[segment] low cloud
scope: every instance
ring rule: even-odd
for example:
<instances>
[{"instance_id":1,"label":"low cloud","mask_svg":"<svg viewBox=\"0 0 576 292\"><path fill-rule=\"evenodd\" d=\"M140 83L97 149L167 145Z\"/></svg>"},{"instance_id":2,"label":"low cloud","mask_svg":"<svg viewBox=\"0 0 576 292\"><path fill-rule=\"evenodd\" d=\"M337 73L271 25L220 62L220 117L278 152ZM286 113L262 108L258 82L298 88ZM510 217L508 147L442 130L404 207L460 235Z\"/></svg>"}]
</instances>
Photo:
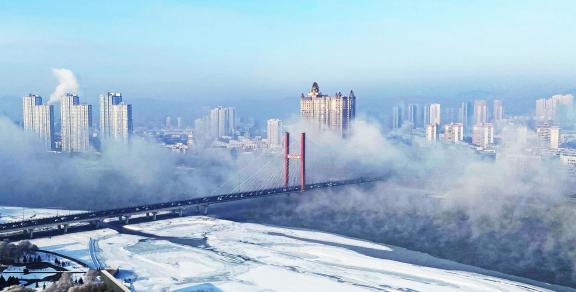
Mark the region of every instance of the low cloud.
<instances>
[{"instance_id":1,"label":"low cloud","mask_svg":"<svg viewBox=\"0 0 576 292\"><path fill-rule=\"evenodd\" d=\"M421 139L397 133L394 138L384 135L376 122L357 120L350 139L342 140L332 133L319 131L297 121L287 122L294 141L293 152L298 152L298 132L307 132L307 169L310 181L367 176L385 176L386 180L376 184L318 192L286 199L289 203L271 205L246 214L246 218L257 221L327 230L418 250L462 262L547 281L576 286L576 229L572 223L576 215L572 200L566 197L574 191L574 180L563 164L553 158L542 158L523 151L532 145L535 136L521 127L507 127L503 133L503 148L499 150L497 159L487 159L466 147L440 144L430 145ZM105 141L99 154L72 156L61 153L48 153L35 146L34 140L6 118L0 118L0 169L4 170L0 176L0 200L5 203L39 207L54 206L76 209L99 209L201 196L233 190L235 185L242 184L245 189L261 186L279 184L282 178L282 159L280 154L233 154L223 149L199 149L195 155L176 155L157 144L137 137L129 144Z\"/></svg>"}]
</instances>

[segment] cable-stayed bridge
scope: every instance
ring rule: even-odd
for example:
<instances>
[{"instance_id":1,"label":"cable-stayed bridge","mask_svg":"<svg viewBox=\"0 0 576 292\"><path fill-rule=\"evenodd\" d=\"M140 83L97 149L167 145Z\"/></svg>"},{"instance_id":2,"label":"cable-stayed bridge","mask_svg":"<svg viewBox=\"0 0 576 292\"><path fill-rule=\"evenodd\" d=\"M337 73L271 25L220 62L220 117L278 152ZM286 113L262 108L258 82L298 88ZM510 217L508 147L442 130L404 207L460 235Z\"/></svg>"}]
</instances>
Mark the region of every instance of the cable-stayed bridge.
<instances>
[{"instance_id":1,"label":"cable-stayed bridge","mask_svg":"<svg viewBox=\"0 0 576 292\"><path fill-rule=\"evenodd\" d=\"M304 192L335 187L373 182L384 179L382 177L326 178L327 174L333 175L338 169L329 164L330 172L325 170L314 170L310 173L319 173L324 175L308 177L312 182L307 183L306 166L306 138L304 133L301 134L299 144L299 153L295 154L290 152L290 136L286 132L282 149L283 164L273 163L275 159L268 159L247 164L246 168L237 173L249 173L247 177L236 176L232 175L209 195L195 198L119 208L78 213L67 215L23 220L0 224L0 238L20 232L24 232L32 238L35 230L45 230L51 228L57 228L67 232L70 225L75 224L88 223L97 228L101 227L106 219L116 218L127 225L132 216L146 216L155 221L159 213L170 212L182 216L185 210L191 208L196 208L198 214L206 214L210 205L297 192ZM291 161L299 164L298 171L290 172Z\"/></svg>"}]
</instances>

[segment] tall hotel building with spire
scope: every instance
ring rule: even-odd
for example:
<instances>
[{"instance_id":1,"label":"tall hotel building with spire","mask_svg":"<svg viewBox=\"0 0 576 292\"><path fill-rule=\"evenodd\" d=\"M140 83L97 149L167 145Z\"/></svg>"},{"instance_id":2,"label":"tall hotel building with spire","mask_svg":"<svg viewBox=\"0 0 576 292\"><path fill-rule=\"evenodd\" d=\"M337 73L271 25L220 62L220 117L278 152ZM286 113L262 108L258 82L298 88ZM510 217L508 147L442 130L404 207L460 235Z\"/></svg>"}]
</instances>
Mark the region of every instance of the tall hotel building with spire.
<instances>
[{"instance_id":1,"label":"tall hotel building with spire","mask_svg":"<svg viewBox=\"0 0 576 292\"><path fill-rule=\"evenodd\" d=\"M86 152L90 150L90 138L92 123L92 109L91 105L79 103L79 96L72 94L68 94L61 98L61 127L62 149L63 152Z\"/></svg>"},{"instance_id":2,"label":"tall hotel building with spire","mask_svg":"<svg viewBox=\"0 0 576 292\"><path fill-rule=\"evenodd\" d=\"M23 125L25 131L34 133L42 140L44 145L47 150L51 150L55 148L54 141L55 143L54 134L54 108L52 105L42 104L42 98L39 96L31 94L23 97Z\"/></svg>"},{"instance_id":3,"label":"tall hotel building with spire","mask_svg":"<svg viewBox=\"0 0 576 292\"><path fill-rule=\"evenodd\" d=\"M99 125L100 131L100 136L103 138L111 138L124 140L128 140L133 131L132 112L132 105L128 104L122 102L122 93L109 92L105 95L100 95L100 121Z\"/></svg>"},{"instance_id":4,"label":"tall hotel building with spire","mask_svg":"<svg viewBox=\"0 0 576 292\"><path fill-rule=\"evenodd\" d=\"M355 118L356 98L352 89L348 97L339 92L333 96L323 95L320 91L318 84L314 82L311 89L307 95L302 94L300 100L300 117L320 129L328 129L334 131L344 138L351 134L351 121Z\"/></svg>"}]
</instances>

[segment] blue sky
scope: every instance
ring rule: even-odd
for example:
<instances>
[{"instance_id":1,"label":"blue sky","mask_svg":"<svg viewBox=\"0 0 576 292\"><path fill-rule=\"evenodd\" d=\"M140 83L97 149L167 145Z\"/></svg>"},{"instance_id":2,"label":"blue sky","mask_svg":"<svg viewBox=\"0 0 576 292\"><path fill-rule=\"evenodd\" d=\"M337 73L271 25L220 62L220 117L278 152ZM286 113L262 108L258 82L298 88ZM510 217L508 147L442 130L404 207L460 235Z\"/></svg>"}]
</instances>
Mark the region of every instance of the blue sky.
<instances>
[{"instance_id":1,"label":"blue sky","mask_svg":"<svg viewBox=\"0 0 576 292\"><path fill-rule=\"evenodd\" d=\"M107 90L119 90L135 98L196 99L286 98L307 89L316 80L327 93L354 88L358 95L373 98L389 98L411 96L428 96L434 98L454 97L470 92L483 92L515 98L565 92L576 88L576 1L480 0L284 1L0 1L0 96L18 96L35 91L47 97L56 84L50 68L70 68L79 76L81 93L91 98Z\"/></svg>"}]
</instances>

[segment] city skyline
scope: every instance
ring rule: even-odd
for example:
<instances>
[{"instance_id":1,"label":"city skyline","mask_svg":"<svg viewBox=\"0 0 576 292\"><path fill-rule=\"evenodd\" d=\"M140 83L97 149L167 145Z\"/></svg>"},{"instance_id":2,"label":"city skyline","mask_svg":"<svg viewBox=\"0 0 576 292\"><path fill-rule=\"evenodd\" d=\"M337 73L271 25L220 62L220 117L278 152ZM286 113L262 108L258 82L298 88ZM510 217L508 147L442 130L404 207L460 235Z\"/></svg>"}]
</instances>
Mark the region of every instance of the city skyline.
<instances>
[{"instance_id":1,"label":"city skyline","mask_svg":"<svg viewBox=\"0 0 576 292\"><path fill-rule=\"evenodd\" d=\"M224 104L237 108L242 112L257 119L263 124L271 115L282 119L289 119L294 117L294 111L297 107L292 101L292 97L272 97L268 100L251 99L223 102L219 99L181 100L151 99L144 99L130 96L139 103L139 113L136 117L136 125L140 125L161 119L166 116L183 117L190 124L195 117L203 114L203 108ZM571 96L567 93L555 91L553 94L529 98L525 96L520 108L517 103L506 101L500 96L492 95L488 97L480 93L466 95L454 100L447 100L440 98L396 97L394 103L389 99L374 99L362 96L362 102L356 111L362 116L367 116L379 119L382 123L394 117L389 112L383 116L374 108L379 107L391 107L399 103L406 103L410 105L424 105L434 103L442 104L441 114L447 123L460 121L463 110L473 113L473 111L463 109L461 104L473 100L487 100L490 104L486 105L491 115L497 105L493 103L507 103L506 114L511 115L520 115L532 113L535 109L531 106L532 100L542 100L552 96ZM20 118L20 98L0 98L0 114L6 115L18 121L23 122ZM95 96L83 96L83 100L89 104L100 104L100 93ZM60 83L54 83L51 91L56 90L61 90L62 80L59 79ZM53 71L63 70L69 72L76 83L76 78L73 72L67 69L58 69ZM426 108L415 108L413 113L421 111L427 112ZM83 92L78 89L78 83L70 92ZM160 107L165 108L160 114L156 109ZM48 103L54 103L52 94ZM333 89L327 92L334 92L338 93L337 89ZM25 92L35 92L30 89ZM467 106L473 109L473 104ZM262 114L266 111L270 114ZM99 123L97 119L96 128ZM489 119L494 118L489 115ZM279 104L283 106L274 106Z\"/></svg>"},{"instance_id":2,"label":"city skyline","mask_svg":"<svg viewBox=\"0 0 576 292\"><path fill-rule=\"evenodd\" d=\"M373 291L576 291L576 230L573 223L576 211L576 58L572 48L576 45L576 3L572 0L365 0L359 1L321 0L267 1L199 0L35 1L0 1L0 253L0 290L19 291Z\"/></svg>"}]
</instances>

